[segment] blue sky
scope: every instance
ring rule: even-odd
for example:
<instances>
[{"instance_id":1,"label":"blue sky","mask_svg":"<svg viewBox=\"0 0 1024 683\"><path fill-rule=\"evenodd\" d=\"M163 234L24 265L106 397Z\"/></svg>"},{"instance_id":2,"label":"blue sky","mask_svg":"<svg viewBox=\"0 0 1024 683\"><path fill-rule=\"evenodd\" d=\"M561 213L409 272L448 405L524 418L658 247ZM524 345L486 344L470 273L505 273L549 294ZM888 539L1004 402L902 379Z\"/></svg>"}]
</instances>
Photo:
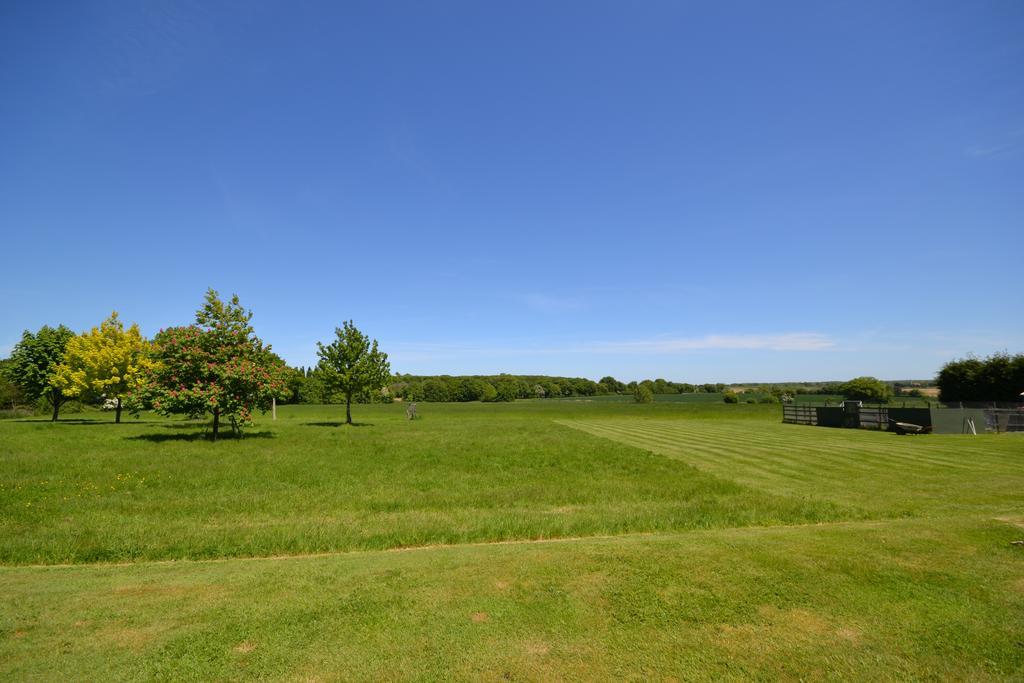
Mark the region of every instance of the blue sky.
<instances>
[{"instance_id":1,"label":"blue sky","mask_svg":"<svg viewBox=\"0 0 1024 683\"><path fill-rule=\"evenodd\" d=\"M865 373L890 378L930 377L945 360L972 352L1024 351L1024 4L1013 0L964 2L547 2L247 2L8 2L0 6L0 230L4 252L0 292L0 354L27 328L59 323L85 330L114 310L146 331L189 322L207 286L241 295L261 336L292 364L315 363L315 344L348 318L381 342L396 371L419 373L512 372L704 381L838 380Z\"/></svg>"}]
</instances>

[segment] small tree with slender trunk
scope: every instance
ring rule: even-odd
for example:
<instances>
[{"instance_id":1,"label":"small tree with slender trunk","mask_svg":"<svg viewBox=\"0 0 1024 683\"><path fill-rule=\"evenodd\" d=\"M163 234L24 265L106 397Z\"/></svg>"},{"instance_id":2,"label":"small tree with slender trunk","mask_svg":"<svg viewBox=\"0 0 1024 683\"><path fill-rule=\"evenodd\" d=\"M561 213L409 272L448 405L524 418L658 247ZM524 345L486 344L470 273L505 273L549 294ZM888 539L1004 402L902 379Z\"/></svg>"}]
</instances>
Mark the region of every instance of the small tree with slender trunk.
<instances>
[{"instance_id":1,"label":"small tree with slender trunk","mask_svg":"<svg viewBox=\"0 0 1024 683\"><path fill-rule=\"evenodd\" d=\"M36 333L24 331L22 338L15 346L5 367L5 374L12 383L19 387L26 398L33 401L45 396L52 406L52 421L58 420L60 406L68 399L61 388L53 383L54 376L63 359L68 342L75 336L73 331L63 325L53 328L45 325Z\"/></svg>"},{"instance_id":2,"label":"small tree with slender trunk","mask_svg":"<svg viewBox=\"0 0 1024 683\"><path fill-rule=\"evenodd\" d=\"M236 295L225 304L213 289L207 291L205 305L197 312L195 325L163 329L153 339L153 370L147 374L140 397L161 414L184 414L192 418L211 413L213 440L217 439L222 418L228 419L235 434L240 436L243 427L251 424L252 412L269 410L273 397L284 398L287 394L286 365L255 334L249 322L252 314L241 306Z\"/></svg>"},{"instance_id":3,"label":"small tree with slender trunk","mask_svg":"<svg viewBox=\"0 0 1024 683\"><path fill-rule=\"evenodd\" d=\"M85 392L92 392L103 396L113 401L115 409L115 422L120 423L124 399L137 388L143 375L152 363L149 357L149 345L140 332L137 323L126 330L115 312L98 327L70 339L66 348L63 362L57 369L51 382L69 396L78 396Z\"/></svg>"},{"instance_id":4,"label":"small tree with slender trunk","mask_svg":"<svg viewBox=\"0 0 1024 683\"><path fill-rule=\"evenodd\" d=\"M336 339L328 345L318 342L319 369L324 383L329 389L344 394L346 401L346 424L352 424L351 409L352 397L361 393L379 390L388 384L390 377L390 366L387 359L387 354L379 351L377 341L370 339L355 327L352 321L345 321L342 328L336 328Z\"/></svg>"}]
</instances>

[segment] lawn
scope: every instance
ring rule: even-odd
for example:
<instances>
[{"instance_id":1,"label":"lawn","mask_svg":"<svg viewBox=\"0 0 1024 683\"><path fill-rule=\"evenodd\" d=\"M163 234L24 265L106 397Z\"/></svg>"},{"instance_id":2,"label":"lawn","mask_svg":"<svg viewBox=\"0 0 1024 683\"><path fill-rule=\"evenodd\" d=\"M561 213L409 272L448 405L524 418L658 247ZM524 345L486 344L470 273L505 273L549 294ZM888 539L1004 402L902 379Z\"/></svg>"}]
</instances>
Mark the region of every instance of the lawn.
<instances>
[{"instance_id":1,"label":"lawn","mask_svg":"<svg viewBox=\"0 0 1024 683\"><path fill-rule=\"evenodd\" d=\"M610 402L529 401L508 405L420 404L421 420L406 421L402 405L356 407L357 427L339 426L339 407L284 407L275 422L264 416L243 441L205 442L200 425L147 417L113 426L104 415L69 416L66 422L6 421L0 424L0 673L4 680L73 679L505 680L608 679L1016 679L1024 675L1024 548L1010 543L1024 537L1024 440L1017 435L909 437L781 424L778 406L664 402L644 406Z\"/></svg>"}]
</instances>

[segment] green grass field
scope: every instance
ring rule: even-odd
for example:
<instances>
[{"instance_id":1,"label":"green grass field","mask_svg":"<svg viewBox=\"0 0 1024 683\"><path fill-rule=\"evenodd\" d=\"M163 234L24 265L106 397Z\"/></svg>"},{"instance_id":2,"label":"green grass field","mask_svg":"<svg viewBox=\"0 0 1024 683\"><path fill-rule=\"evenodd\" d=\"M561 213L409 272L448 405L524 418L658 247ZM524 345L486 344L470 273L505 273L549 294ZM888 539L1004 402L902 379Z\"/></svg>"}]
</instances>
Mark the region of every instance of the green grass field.
<instances>
[{"instance_id":1,"label":"green grass field","mask_svg":"<svg viewBox=\"0 0 1024 683\"><path fill-rule=\"evenodd\" d=\"M1024 547L1010 543L1024 537L1024 439L1017 435L895 437L890 434L780 424L779 406L700 402L526 401L513 404L420 404L421 420L406 421L402 405L356 407L357 427L343 427L339 406L285 406L275 422L263 416L245 440L203 441L201 425L148 417L116 426L95 412L61 421L7 420L0 427L0 679L228 680L421 680L1020 679L1024 674Z\"/></svg>"}]
</instances>

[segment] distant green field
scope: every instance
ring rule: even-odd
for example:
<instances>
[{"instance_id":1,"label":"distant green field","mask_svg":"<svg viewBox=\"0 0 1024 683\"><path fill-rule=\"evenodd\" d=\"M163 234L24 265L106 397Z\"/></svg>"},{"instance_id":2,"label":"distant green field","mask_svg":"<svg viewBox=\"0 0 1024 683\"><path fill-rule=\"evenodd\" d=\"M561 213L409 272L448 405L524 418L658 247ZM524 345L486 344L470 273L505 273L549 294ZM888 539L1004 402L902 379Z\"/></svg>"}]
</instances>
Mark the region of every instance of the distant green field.
<instances>
[{"instance_id":1,"label":"distant green field","mask_svg":"<svg viewBox=\"0 0 1024 683\"><path fill-rule=\"evenodd\" d=\"M680 403L721 403L723 398L721 393L709 393L700 392L696 393L687 393L659 394L655 395L655 402ZM583 402L610 403L624 403L635 402L631 393L615 394L585 397L568 397L552 399L538 399L538 401Z\"/></svg>"},{"instance_id":2,"label":"distant green field","mask_svg":"<svg viewBox=\"0 0 1024 683\"><path fill-rule=\"evenodd\" d=\"M723 394L698 392L682 394L658 394L654 397L656 403L723 403ZM617 394L588 397L568 397L552 399L537 399L530 402L542 403L551 401L581 403L630 403L635 402L632 394ZM845 399L839 395L797 394L793 398L796 403L823 405L827 404L838 405ZM891 400L889 404L895 406L929 406L929 399L912 397L898 397ZM759 401L767 395L761 392L750 391L737 394L741 403L745 403L749 400ZM933 398L930 403L936 403Z\"/></svg>"},{"instance_id":3,"label":"distant green field","mask_svg":"<svg viewBox=\"0 0 1024 683\"><path fill-rule=\"evenodd\" d=\"M209 443L198 424L147 417L115 426L105 414L84 414L65 421L7 420L0 430L0 679L115 680L413 680L1021 679L1024 668L1024 548L1010 543L1024 536L1024 439L1019 435L897 437L887 433L782 425L779 405L728 405L709 399L637 403L601 399L524 401L511 404L420 404L421 420L407 421L402 404L356 407L357 427L343 427L340 406L284 406L276 423L263 416L247 438Z\"/></svg>"}]
</instances>

